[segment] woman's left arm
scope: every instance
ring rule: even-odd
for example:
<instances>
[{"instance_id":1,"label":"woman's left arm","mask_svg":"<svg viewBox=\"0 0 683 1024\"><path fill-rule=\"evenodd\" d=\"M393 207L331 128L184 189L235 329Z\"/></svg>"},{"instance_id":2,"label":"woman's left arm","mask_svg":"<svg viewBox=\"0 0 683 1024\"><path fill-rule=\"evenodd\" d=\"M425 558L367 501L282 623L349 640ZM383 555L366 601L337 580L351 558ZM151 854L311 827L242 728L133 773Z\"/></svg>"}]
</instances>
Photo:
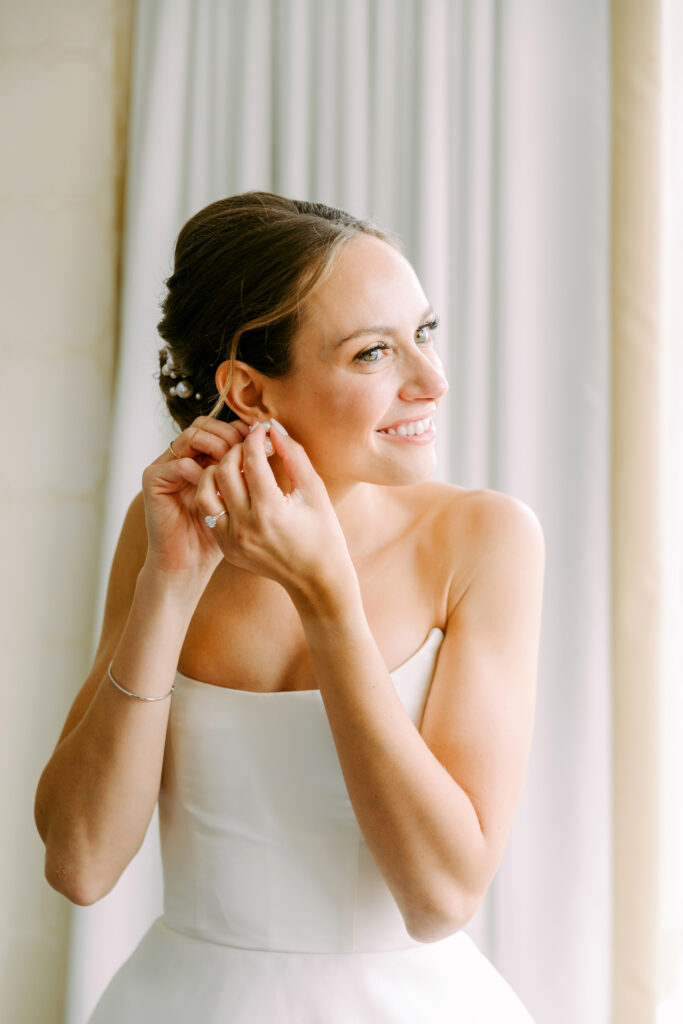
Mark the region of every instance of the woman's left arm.
<instances>
[{"instance_id":1,"label":"woman's left arm","mask_svg":"<svg viewBox=\"0 0 683 1024\"><path fill-rule=\"evenodd\" d=\"M363 836L399 907L410 935L419 941L435 941L462 928L473 915L497 869L522 792L532 737L545 558L543 533L534 512L520 500L489 490L469 495L471 522L467 540L475 545L474 570L465 591L450 594L447 624L419 731L405 710L366 620L358 579L327 491L300 444L270 431L293 489L287 496L279 489L265 457L262 427L230 450L218 466L206 468L196 491L201 512L215 514L217 489L231 514L218 520L215 535L228 561L278 581L287 590L300 616L350 799ZM453 537L453 551L462 539Z\"/></svg>"},{"instance_id":2,"label":"woman's left arm","mask_svg":"<svg viewBox=\"0 0 683 1024\"><path fill-rule=\"evenodd\" d=\"M404 708L367 623L355 574L338 581L338 586L290 594L300 614L352 806L366 842L398 904L410 935L418 941L433 942L462 928L473 916L498 868L523 789L533 729L545 562L545 543L540 523L531 509L521 501L491 490L472 494L473 533L478 553L475 572L463 596L452 595L445 633L419 732Z\"/></svg>"}]
</instances>

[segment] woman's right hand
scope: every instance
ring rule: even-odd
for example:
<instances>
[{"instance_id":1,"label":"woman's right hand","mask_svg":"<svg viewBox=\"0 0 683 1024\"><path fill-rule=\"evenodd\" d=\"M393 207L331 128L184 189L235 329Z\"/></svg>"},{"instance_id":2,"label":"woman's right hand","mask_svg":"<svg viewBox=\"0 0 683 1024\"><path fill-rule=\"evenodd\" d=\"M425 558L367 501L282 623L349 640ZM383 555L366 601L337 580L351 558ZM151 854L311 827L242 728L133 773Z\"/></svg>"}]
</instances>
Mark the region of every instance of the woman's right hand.
<instances>
[{"instance_id":1,"label":"woman's right hand","mask_svg":"<svg viewBox=\"0 0 683 1024\"><path fill-rule=\"evenodd\" d=\"M142 481L148 546L146 563L153 571L182 583L193 578L204 585L224 556L196 505L195 492L203 471L209 466L218 464L233 446L242 442L249 432L248 425L239 419L229 423L202 415L173 440L173 448L180 458L173 455L169 448L143 471Z\"/></svg>"}]
</instances>

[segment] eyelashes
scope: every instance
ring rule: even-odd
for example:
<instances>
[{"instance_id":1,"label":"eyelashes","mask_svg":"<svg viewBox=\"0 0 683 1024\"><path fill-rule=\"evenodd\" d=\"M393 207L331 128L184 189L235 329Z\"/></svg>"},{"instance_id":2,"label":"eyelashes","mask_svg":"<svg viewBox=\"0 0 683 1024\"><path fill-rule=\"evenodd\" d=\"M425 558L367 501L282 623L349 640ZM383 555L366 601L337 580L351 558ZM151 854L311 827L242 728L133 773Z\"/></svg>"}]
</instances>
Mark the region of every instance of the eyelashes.
<instances>
[{"instance_id":1,"label":"eyelashes","mask_svg":"<svg viewBox=\"0 0 683 1024\"><path fill-rule=\"evenodd\" d=\"M378 343L362 351L354 357L354 361L361 363L369 364L379 362L381 358L365 358L383 350L388 350L389 346L384 343ZM418 343L425 344L431 341L431 332L435 331L439 325L440 321L439 317L435 315L429 320L419 326L415 332L415 337L421 332L428 332L426 337Z\"/></svg>"},{"instance_id":2,"label":"eyelashes","mask_svg":"<svg viewBox=\"0 0 683 1024\"><path fill-rule=\"evenodd\" d=\"M439 316L433 316L430 320L423 324L418 327L416 332L424 330L435 331L439 325L440 321Z\"/></svg>"}]
</instances>

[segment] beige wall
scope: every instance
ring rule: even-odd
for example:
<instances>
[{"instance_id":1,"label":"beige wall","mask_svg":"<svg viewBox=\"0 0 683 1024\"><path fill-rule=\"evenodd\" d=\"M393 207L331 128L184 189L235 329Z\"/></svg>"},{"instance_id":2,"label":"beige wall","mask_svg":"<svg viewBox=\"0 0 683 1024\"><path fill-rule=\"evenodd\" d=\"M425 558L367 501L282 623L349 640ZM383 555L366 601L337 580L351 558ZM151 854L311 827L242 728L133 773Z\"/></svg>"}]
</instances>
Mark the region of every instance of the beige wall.
<instances>
[{"instance_id":1,"label":"beige wall","mask_svg":"<svg viewBox=\"0 0 683 1024\"><path fill-rule=\"evenodd\" d=\"M114 360L118 251L131 0L11 0L0 5L0 121L3 153L0 168L0 329L4 434L1 488L2 588L2 703L0 743L1 812L0 881L3 928L0 985L0 1019L25 1024L55 1024L62 1018L70 904L43 881L43 847L33 822L33 801L38 777L53 748L67 711L89 667L107 455Z\"/></svg>"}]
</instances>

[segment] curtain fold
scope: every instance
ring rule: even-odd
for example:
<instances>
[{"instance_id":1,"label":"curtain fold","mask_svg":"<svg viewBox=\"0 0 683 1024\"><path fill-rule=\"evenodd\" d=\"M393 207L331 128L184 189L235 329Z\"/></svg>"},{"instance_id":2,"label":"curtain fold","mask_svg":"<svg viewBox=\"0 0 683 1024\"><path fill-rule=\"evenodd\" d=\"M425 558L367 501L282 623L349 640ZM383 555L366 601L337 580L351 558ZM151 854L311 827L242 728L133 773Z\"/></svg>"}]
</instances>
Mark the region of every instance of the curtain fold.
<instances>
[{"instance_id":1,"label":"curtain fold","mask_svg":"<svg viewBox=\"0 0 683 1024\"><path fill-rule=\"evenodd\" d=\"M683 558L681 554L683 426L678 404L683 396L681 308L678 299L682 258L680 124L682 80L677 72L683 51L681 10L663 0L611 0L612 75L612 230L611 247L613 423L612 440L612 614L614 733L614 918L613 1019L622 1024L668 1024L683 1017L682 966L683 935L682 856L683 781L680 764L676 778L674 753L683 725L681 702Z\"/></svg>"},{"instance_id":2,"label":"curtain fold","mask_svg":"<svg viewBox=\"0 0 683 1024\"><path fill-rule=\"evenodd\" d=\"M548 558L536 725L527 784L501 867L469 931L541 1024L606 1024L609 1014L611 931L611 724L609 655L609 25L607 0L509 0L241 0L137 0L120 342L99 608L124 510L139 489L141 472L173 436L155 383L158 309L177 231L190 214L221 195L262 188L342 206L398 232L442 321L440 344L452 390L439 411L438 478L472 488L489 487L520 497L535 509L545 529ZM83 1024L105 984L162 907L156 814L142 849L111 893L92 908L74 908L67 1024Z\"/></svg>"}]
</instances>

